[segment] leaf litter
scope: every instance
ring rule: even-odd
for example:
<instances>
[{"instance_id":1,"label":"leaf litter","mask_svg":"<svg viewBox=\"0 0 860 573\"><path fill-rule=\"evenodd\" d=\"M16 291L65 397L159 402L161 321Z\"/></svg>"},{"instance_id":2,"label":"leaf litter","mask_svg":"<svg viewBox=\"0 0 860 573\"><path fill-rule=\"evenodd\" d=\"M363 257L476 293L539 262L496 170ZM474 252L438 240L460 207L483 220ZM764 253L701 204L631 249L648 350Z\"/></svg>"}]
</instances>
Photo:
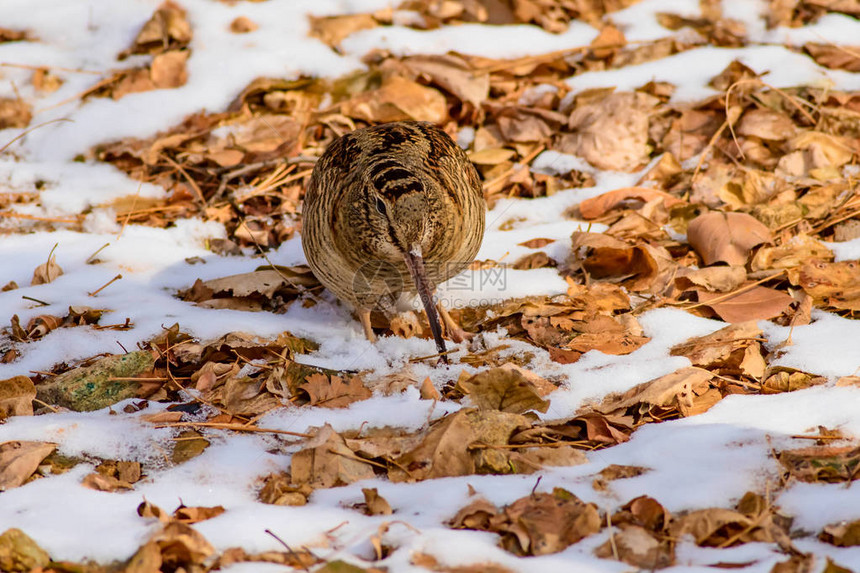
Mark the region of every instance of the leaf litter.
<instances>
[{"instance_id":1,"label":"leaf litter","mask_svg":"<svg viewBox=\"0 0 860 573\"><path fill-rule=\"evenodd\" d=\"M573 226L565 238L530 237L518 246L537 250L508 263L486 260L479 266L526 271L553 269L568 286L563 294L527 296L451 309L454 316L475 338L460 357L460 376L419 377L405 365L383 376L374 371L334 370L302 362L319 344L285 332L274 340L234 332L208 342L169 326L135 351L100 357L2 381L0 416L10 418L102 409L131 398L120 417L166 402L167 411L141 416L141 423L176 429L174 448L162 463L101 459L79 483L102 492L133 491L164 466L180 466L201 455L220 433L261 433L291 453L289 467L261 477L256 496L264 504L295 506L311 503L315 491L371 480L412 483L457 476L529 474L590 463L585 453L626 443L643 426L702 415L729 396L784 394L829 383L825 377L778 365L782 350L770 341L756 320L792 327L807 324L822 310L853 320L860 296L858 260L836 260L834 244L860 237L855 176L860 95L808 85L778 89L737 59L709 83L719 93L697 101L675 102L672 84L651 82L629 92L610 87L575 92L566 80L583 72L622 69L702 46L751 46L744 23L726 17L715 3L701 2L701 19L660 12L656 20L667 30L693 29L693 37L629 43L610 15L637 2L405 2L396 10L309 18L310 34L342 54L351 35L404 22L400 11L412 14L408 26L427 31L462 24L534 24L553 34L564 34L574 18L603 28L591 45L507 61L460 53L399 55L381 48L363 55L364 69L339 77L257 78L223 110L199 112L161 133L98 144L81 158L110 164L132 178L165 188L158 200L119 199L108 205L115 223L168 228L193 215L223 224L227 236L209 242L210 251L225 256L274 252L301 232L301 201L314 161L334 138L359 126L399 120L433 121L453 135L471 133L462 143L481 175L488 203L553 197L566 188L595 186L595 170L640 173L639 180L580 201L565 211L566 218L605 226L604 233ZM449 527L493 532L501 548L517 557L553 554L601 532L610 537L592 552L639 568L658 569L677 564L676 546L684 540L712 549L765 542L786 558L779 571L803 571L812 558L791 542L798 533L768 495L749 491L732 506L670 511L653 497L639 496L608 510L557 486L498 505L478 497L458 510ZM552 393L571 381L542 376L534 355L542 352L553 365L573 365L596 354L628 356L652 341L639 317L657 307L674 307L728 324L714 332L675 344L668 353L691 364L592 402L565 418L554 415ZM192 525L224 514L224 507L180 507L171 515L145 501L137 515L160 525L123 565L124 570L212 570L235 563L268 562L303 568L319 564L337 571L342 561L322 559L305 547L253 554L239 547L215 549ZM135 61L76 97L82 101L179 88L187 83L194 27L180 3L161 4L116 61ZM270 265L249 272L210 278L173 290L178 299L208 309L278 313L320 305L321 288L305 265ZM381 396L407 396L421 381L421 400L451 406L416 430L384 425L345 430L326 423L303 433L264 427L267 415L280 411L348 410ZM773 450L783 483L850 483L859 476L855 438L835 435L846 444ZM11 362L61 326L97 327L103 311L75 305L66 317L44 314L22 325L16 314L3 331L4 362ZM2 490L15 489L54 473L54 443L12 440L0 444ZM820 1L770 4L766 16L769 26L805 26L830 13L857 15L848 3ZM19 529L7 529L0 537L0 564L13 559L18 570L47 565L47 554ZM800 48L823 67L857 72L852 49L809 41ZM0 100L0 126L25 128L32 122L30 104L19 97ZM594 490L612 492L615 482L648 474L647 466L609 466L594 477ZM816 533L821 541L841 548L857 545L857 521L828 525ZM576 155L589 165L556 173L531 166L546 152ZM398 511L376 488L365 488L356 509L374 517ZM428 337L421 313L378 327L383 334ZM64 277L53 253L32 272L31 285L47 285ZM487 336L498 333L519 348L502 354L487 346ZM414 562L430 570L449 571L431 554L416 554ZM37 41L29 32L3 29L3 41ZM31 79L35 88L52 92L42 70ZM255 22L234 20L233 33L253 31Z\"/></svg>"}]
</instances>

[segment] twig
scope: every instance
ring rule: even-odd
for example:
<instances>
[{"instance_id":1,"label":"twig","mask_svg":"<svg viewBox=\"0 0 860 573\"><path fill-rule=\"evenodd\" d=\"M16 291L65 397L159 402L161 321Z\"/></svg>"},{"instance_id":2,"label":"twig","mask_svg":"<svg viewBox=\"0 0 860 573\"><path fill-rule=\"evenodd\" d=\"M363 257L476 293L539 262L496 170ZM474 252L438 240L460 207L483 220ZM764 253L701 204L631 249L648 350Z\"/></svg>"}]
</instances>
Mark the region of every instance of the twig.
<instances>
[{"instance_id":1,"label":"twig","mask_svg":"<svg viewBox=\"0 0 860 573\"><path fill-rule=\"evenodd\" d=\"M283 430L254 427L231 423L201 422L174 422L176 423L160 424L156 428L173 427L198 427L257 433L270 433L287 435L304 438L311 438L314 436L309 434L294 432Z\"/></svg>"},{"instance_id":2,"label":"twig","mask_svg":"<svg viewBox=\"0 0 860 573\"><path fill-rule=\"evenodd\" d=\"M2 153L10 146L16 141L20 139L35 130L53 123L64 121L73 122L73 120L65 118L58 118L56 119L50 120L37 125L27 129L11 140L0 149L0 153Z\"/></svg>"},{"instance_id":3,"label":"twig","mask_svg":"<svg viewBox=\"0 0 860 573\"><path fill-rule=\"evenodd\" d=\"M116 281L123 278L121 274L117 274L117 275L101 287L94 291L88 294L89 296L93 297L110 285Z\"/></svg>"},{"instance_id":4,"label":"twig","mask_svg":"<svg viewBox=\"0 0 860 573\"><path fill-rule=\"evenodd\" d=\"M24 219L48 222L71 224L79 223L81 219L68 219L52 217L44 217L26 214L7 212L0 212L0 217Z\"/></svg>"},{"instance_id":5,"label":"twig","mask_svg":"<svg viewBox=\"0 0 860 573\"><path fill-rule=\"evenodd\" d=\"M684 310L689 310L703 306L710 306L716 303L726 300L753 289L763 283L771 280L787 272L786 268L777 272L743 287L705 302L701 302L681 308Z\"/></svg>"}]
</instances>

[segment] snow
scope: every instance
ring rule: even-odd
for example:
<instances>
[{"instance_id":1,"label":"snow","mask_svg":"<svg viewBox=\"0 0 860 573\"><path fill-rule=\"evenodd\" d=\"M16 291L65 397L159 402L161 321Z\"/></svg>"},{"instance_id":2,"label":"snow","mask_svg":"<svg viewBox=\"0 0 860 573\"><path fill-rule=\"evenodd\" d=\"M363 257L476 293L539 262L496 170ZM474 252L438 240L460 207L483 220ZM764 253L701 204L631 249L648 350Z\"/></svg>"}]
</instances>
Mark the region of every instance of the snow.
<instances>
[{"instance_id":1,"label":"snow","mask_svg":"<svg viewBox=\"0 0 860 573\"><path fill-rule=\"evenodd\" d=\"M118 100L76 98L109 70L135 66L140 60L115 61L161 1L3 0L0 17L4 27L30 29L40 42L0 43L0 97L20 96L35 103L34 125L59 119L26 135L0 157L0 186L4 191L32 193L40 180L39 202L14 207L21 214L65 218L87 212L84 234L65 230L0 235L0 286L14 280L21 288L0 293L0 321L18 315L22 324L41 314L63 314L71 304L107 309L102 324L133 322L132 330L59 329L23 347L20 359L0 366L0 380L136 345L178 321L184 331L207 341L236 330L271 338L286 330L319 341L320 350L299 360L333 369L373 369L380 375L398 371L413 358L435 353L433 341L384 337L374 345L365 340L358 322L327 293L312 309L294 305L283 315L205 309L176 300L174 293L196 281L251 271L265 261L255 256L217 257L205 248L207 240L227 236L222 225L191 218L166 229L117 225L107 204L120 197L159 198L162 188L136 182L110 165L73 160L94 145L129 137L149 137L200 111L222 111L254 77L333 77L362 68L361 57L373 48L404 54L460 52L489 57L518 57L587 45L598 31L582 22L555 36L533 26L457 26L422 32L404 27L411 15L397 12L398 25L361 31L345 39L341 55L308 35L308 16L370 11L390 6L387 0L292 0L234 3L182 0L194 30L188 83L181 88L133 94ZM389 517L366 517L350 507L362 500L361 487L376 487L398 512L385 538L400 548L383 563L393 572L424 570L409 564L412 553L425 552L452 566L494 561L517 571L628 571L628 565L592 557L591 549L606 540L605 532L555 555L523 560L500 549L492 533L451 530L444 525L470 500L469 486L494 503L504 505L532 491L563 487L609 511L643 493L657 498L671 511L730 506L747 491L764 491L781 477L771 450L799 445L790 436L814 432L819 425L860 436L860 389L833 386L834 379L860 371L860 324L816 310L811 324L790 329L765 322L760 324L771 348L781 348L777 364L828 377L829 384L785 395L728 397L702 415L640 428L627 443L590 454L586 465L545 470L537 476L472 476L406 484L376 480L314 493L307 507L276 507L256 501L259 476L289 467L292 439L212 431L212 444L201 456L173 468L158 466L175 432L143 423L138 415L113 415L109 410L11 418L0 425L0 439L53 441L65 455L155 462L156 469L128 493L103 493L80 485L92 464L0 493L0 531L19 526L57 560L111 560L128 558L157 526L134 511L144 498L171 512L178 505L224 505L227 513L194 526L219 550L240 546L251 552L281 548L266 527L292 546L307 545L325 559L372 557L370 538ZM775 87L809 84L844 90L860 90L860 74L826 70L804 55L777 44L801 46L805 41L855 45L860 29L856 19L829 14L807 28L767 30L760 17L764 0L723 0L725 13L744 22L757 44L741 49L704 47L623 69L579 74L568 81L575 91L610 85L626 91L656 79L677 84L673 101L691 101L716 94L706 82L737 58ZM664 307L644 314L639 320L651 341L626 357L591 352L573 365L556 364L540 349L530 367L542 376L569 381L552 395L544 420L569 417L586 404L689 365L687 358L669 356L672 345L718 330L723 324ZM487 232L478 257L509 263L538 250L563 263L574 231L602 231L606 227L569 220L562 214L581 201L612 189L634 185L641 174L599 172L578 157L547 151L535 159L534 170L558 174L580 169L595 176L595 187L566 190L535 200L501 199L487 214ZM286 407L257 420L260 427L300 432L329 423L337 430L388 426L414 430L460 406L422 401L414 387L397 396L375 396L340 410ZM537 294L564 294L568 286L553 269L522 271L507 268L467 273L439 289L450 308ZM860 494L854 486L793 483L775 501L801 530L813 534L832 522L860 519ZM785 557L766 544L750 544L719 552L681 543L674 571L711 571L713 562L758 562L743 571L767 571ZM644 0L611 17L631 42L675 36L655 23L657 12L699 16L699 1ZM843 566L860 568L860 548L836 548L809 537L797 540L799 549L834 558ZM611 463L648 467L642 476L615 481L605 493L590 487L595 474ZM28 80L31 70L20 66L55 66L65 83L52 94L34 93ZM46 260L53 246L64 275L48 285L28 286L34 268ZM451 367L413 366L415 375L441 385L474 368L456 365ZM305 263L299 236L268 255L277 265ZM840 261L860 258L860 240L830 245ZM223 32L237 16L246 16L261 26L249 35ZM230 573L286 571L280 566L257 563L230 566ZM527 346L498 333L484 334L486 345L511 344L511 354ZM555 240L539 250L519 245L538 236ZM0 218L0 231L14 230L20 221ZM21 130L0 130L0 143L11 141ZM475 131L464 129L457 140L467 146ZM89 295L118 274L123 276L96 296ZM86 261L107 242L96 265Z\"/></svg>"}]
</instances>

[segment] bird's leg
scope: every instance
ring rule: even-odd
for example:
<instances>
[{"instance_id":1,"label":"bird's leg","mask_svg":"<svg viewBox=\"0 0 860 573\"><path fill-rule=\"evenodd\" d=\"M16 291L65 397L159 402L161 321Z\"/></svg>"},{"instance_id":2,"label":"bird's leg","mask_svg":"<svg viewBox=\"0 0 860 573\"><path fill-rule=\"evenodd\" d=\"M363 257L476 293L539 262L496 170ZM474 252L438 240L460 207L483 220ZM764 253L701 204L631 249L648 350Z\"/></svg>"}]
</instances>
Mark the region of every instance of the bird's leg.
<instances>
[{"instance_id":1,"label":"bird's leg","mask_svg":"<svg viewBox=\"0 0 860 573\"><path fill-rule=\"evenodd\" d=\"M371 326L371 311L368 309L359 309L358 312L359 319L363 328L366 338L371 342L376 342L377 338Z\"/></svg>"},{"instance_id":2,"label":"bird's leg","mask_svg":"<svg viewBox=\"0 0 860 573\"><path fill-rule=\"evenodd\" d=\"M430 326L433 337L436 344L437 352L441 354L440 361L447 364L448 360L446 355L447 349L441 333L441 326L426 275L421 254L419 248L415 248L404 254L406 264L415 283L417 291L423 304Z\"/></svg>"},{"instance_id":3,"label":"bird's leg","mask_svg":"<svg viewBox=\"0 0 860 573\"><path fill-rule=\"evenodd\" d=\"M437 301L436 305L444 325L449 336L456 344L471 339L473 335L461 328L449 313L441 301Z\"/></svg>"}]
</instances>

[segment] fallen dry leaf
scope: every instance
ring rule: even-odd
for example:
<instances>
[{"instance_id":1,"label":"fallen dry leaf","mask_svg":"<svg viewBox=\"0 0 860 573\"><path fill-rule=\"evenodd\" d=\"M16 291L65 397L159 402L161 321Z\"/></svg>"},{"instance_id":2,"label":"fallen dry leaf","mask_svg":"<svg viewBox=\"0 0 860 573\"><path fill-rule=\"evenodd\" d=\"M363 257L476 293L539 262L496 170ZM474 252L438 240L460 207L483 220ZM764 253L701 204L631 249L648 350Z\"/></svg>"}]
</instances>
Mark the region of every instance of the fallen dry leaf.
<instances>
[{"instance_id":1,"label":"fallen dry leaf","mask_svg":"<svg viewBox=\"0 0 860 573\"><path fill-rule=\"evenodd\" d=\"M648 130L650 117L659 102L657 98L641 92L620 92L578 104L570 115L568 126L574 133L561 139L560 150L581 156L594 166L603 169L619 171L632 171L647 163L651 150L648 144Z\"/></svg>"},{"instance_id":2,"label":"fallen dry leaf","mask_svg":"<svg viewBox=\"0 0 860 573\"><path fill-rule=\"evenodd\" d=\"M731 265L745 265L753 247L772 241L771 233L767 227L750 215L732 212L711 212L699 216L692 220L688 227L688 240L690 244L701 257L707 266L721 261Z\"/></svg>"},{"instance_id":3,"label":"fallen dry leaf","mask_svg":"<svg viewBox=\"0 0 860 573\"><path fill-rule=\"evenodd\" d=\"M503 509L491 522L491 530L500 533L502 537L501 544L503 548L517 555L546 555L558 552L588 536L600 530L600 518L595 504L582 502L574 495L560 488L556 488L552 493L537 493L521 498Z\"/></svg>"},{"instance_id":4,"label":"fallen dry leaf","mask_svg":"<svg viewBox=\"0 0 860 573\"><path fill-rule=\"evenodd\" d=\"M50 443L30 441L9 441L0 444L0 492L21 486L31 477L43 460L55 450L58 445Z\"/></svg>"},{"instance_id":5,"label":"fallen dry leaf","mask_svg":"<svg viewBox=\"0 0 860 573\"><path fill-rule=\"evenodd\" d=\"M371 122L379 123L408 120L427 121L434 123L443 123L447 115L447 105L444 95L437 90L396 75L392 75L385 79L378 89L360 94L342 104L341 111L346 116Z\"/></svg>"},{"instance_id":6,"label":"fallen dry leaf","mask_svg":"<svg viewBox=\"0 0 860 573\"><path fill-rule=\"evenodd\" d=\"M521 414L531 410L545 412L549 406L549 401L542 399L537 388L519 370L495 368L490 370L480 373L457 383L469 396L473 403L481 410L496 410L516 414Z\"/></svg>"},{"instance_id":7,"label":"fallen dry leaf","mask_svg":"<svg viewBox=\"0 0 860 573\"><path fill-rule=\"evenodd\" d=\"M329 377L319 373L308 376L305 383L301 385L300 389L308 394L310 401L310 405L328 408L343 408L354 402L364 400L371 397L372 393L362 382L359 377L354 376L345 381L337 376Z\"/></svg>"},{"instance_id":8,"label":"fallen dry leaf","mask_svg":"<svg viewBox=\"0 0 860 573\"><path fill-rule=\"evenodd\" d=\"M633 203L645 203L661 198L666 208L685 203L681 199L657 189L641 187L628 187L607 192L579 203L578 208L583 218L587 220L599 218L611 210Z\"/></svg>"},{"instance_id":9,"label":"fallen dry leaf","mask_svg":"<svg viewBox=\"0 0 860 573\"><path fill-rule=\"evenodd\" d=\"M774 318L785 312L794 300L790 295L782 291L762 286L755 286L751 288L742 288L736 293L712 293L701 290L696 290L700 305L710 308L723 320L730 323L745 322L751 320L764 320Z\"/></svg>"},{"instance_id":10,"label":"fallen dry leaf","mask_svg":"<svg viewBox=\"0 0 860 573\"><path fill-rule=\"evenodd\" d=\"M346 444L343 437L337 433L327 424L312 438L306 442L304 448L292 455L291 470L293 484L300 485L307 484L314 488L327 488L345 485L364 479L371 479L375 475L371 465L356 455Z\"/></svg>"},{"instance_id":11,"label":"fallen dry leaf","mask_svg":"<svg viewBox=\"0 0 860 573\"><path fill-rule=\"evenodd\" d=\"M0 381L0 420L6 417L13 416L29 416L33 415L33 400L36 396L36 389L31 379L25 376L16 376L12 378Z\"/></svg>"}]
</instances>

